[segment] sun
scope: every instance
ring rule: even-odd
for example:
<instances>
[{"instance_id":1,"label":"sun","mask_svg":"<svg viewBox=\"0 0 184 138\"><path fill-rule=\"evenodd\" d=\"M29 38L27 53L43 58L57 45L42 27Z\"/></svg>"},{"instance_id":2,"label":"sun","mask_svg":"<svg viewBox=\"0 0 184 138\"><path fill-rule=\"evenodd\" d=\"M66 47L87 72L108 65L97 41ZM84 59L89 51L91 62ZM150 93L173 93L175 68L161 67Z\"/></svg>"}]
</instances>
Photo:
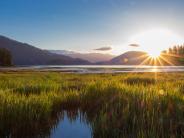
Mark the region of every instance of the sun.
<instances>
[{"instance_id":1,"label":"sun","mask_svg":"<svg viewBox=\"0 0 184 138\"><path fill-rule=\"evenodd\" d=\"M154 52L147 53L149 57L154 58L152 59L156 59L160 57L161 53L160 51L152 51Z\"/></svg>"},{"instance_id":2,"label":"sun","mask_svg":"<svg viewBox=\"0 0 184 138\"><path fill-rule=\"evenodd\" d=\"M135 43L139 45L139 49L148 53L149 56L153 58L158 58L163 50L167 50L168 48L178 44L182 43L182 38L180 36L173 32L167 29L162 29L158 28L160 29L153 29L146 31L141 32L143 33L139 33L131 38L131 43Z\"/></svg>"}]
</instances>

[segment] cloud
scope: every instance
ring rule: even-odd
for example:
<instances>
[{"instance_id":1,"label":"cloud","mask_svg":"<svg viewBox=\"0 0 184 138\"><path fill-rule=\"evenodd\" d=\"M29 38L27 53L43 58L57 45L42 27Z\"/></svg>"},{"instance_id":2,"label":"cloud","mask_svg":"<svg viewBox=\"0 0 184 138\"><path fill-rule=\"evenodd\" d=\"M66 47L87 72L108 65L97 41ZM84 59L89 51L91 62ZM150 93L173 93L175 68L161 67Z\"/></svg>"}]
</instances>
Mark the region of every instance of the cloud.
<instances>
[{"instance_id":1,"label":"cloud","mask_svg":"<svg viewBox=\"0 0 184 138\"><path fill-rule=\"evenodd\" d=\"M102 51L108 51L113 49L110 47L102 47L100 48L95 49L93 50Z\"/></svg>"},{"instance_id":2,"label":"cloud","mask_svg":"<svg viewBox=\"0 0 184 138\"><path fill-rule=\"evenodd\" d=\"M129 46L134 47L139 47L139 44L129 44Z\"/></svg>"}]
</instances>

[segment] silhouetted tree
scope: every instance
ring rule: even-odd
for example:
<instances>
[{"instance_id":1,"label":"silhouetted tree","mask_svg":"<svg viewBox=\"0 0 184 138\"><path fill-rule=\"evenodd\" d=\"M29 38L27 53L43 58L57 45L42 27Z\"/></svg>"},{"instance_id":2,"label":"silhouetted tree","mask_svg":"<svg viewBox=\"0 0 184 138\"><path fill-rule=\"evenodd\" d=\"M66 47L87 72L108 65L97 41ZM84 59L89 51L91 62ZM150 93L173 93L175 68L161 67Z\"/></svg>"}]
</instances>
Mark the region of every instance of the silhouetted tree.
<instances>
[{"instance_id":1,"label":"silhouetted tree","mask_svg":"<svg viewBox=\"0 0 184 138\"><path fill-rule=\"evenodd\" d=\"M169 55L170 54L174 53L172 52L172 48L169 48L168 53L169 51Z\"/></svg>"},{"instance_id":2,"label":"silhouetted tree","mask_svg":"<svg viewBox=\"0 0 184 138\"><path fill-rule=\"evenodd\" d=\"M4 48L0 48L0 66L11 66L12 64L12 59L11 52L8 50Z\"/></svg>"},{"instance_id":3,"label":"silhouetted tree","mask_svg":"<svg viewBox=\"0 0 184 138\"><path fill-rule=\"evenodd\" d=\"M183 50L182 46L179 46L178 49L178 54L181 55L183 54L183 52L182 48Z\"/></svg>"},{"instance_id":4,"label":"silhouetted tree","mask_svg":"<svg viewBox=\"0 0 184 138\"><path fill-rule=\"evenodd\" d=\"M183 55L184 57L184 43L183 45L173 46L173 47L168 49L168 53L170 54Z\"/></svg>"},{"instance_id":5,"label":"silhouetted tree","mask_svg":"<svg viewBox=\"0 0 184 138\"><path fill-rule=\"evenodd\" d=\"M173 54L177 54L177 46L174 46L173 49Z\"/></svg>"}]
</instances>

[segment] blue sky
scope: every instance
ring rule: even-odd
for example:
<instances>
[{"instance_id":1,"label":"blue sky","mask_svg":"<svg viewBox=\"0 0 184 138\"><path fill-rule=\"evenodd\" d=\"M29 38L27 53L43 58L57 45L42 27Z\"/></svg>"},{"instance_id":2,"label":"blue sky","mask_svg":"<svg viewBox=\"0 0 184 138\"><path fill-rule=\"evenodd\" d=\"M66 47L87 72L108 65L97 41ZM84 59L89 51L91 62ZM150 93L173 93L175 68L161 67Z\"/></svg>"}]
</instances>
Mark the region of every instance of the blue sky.
<instances>
[{"instance_id":1,"label":"blue sky","mask_svg":"<svg viewBox=\"0 0 184 138\"><path fill-rule=\"evenodd\" d=\"M120 53L129 50L133 49L127 46L127 42L130 37L144 31L154 28L165 28L182 36L184 35L184 7L184 0L0 0L0 34L24 42L29 43L37 47L44 49L60 49L73 50L87 52L91 51L94 49L102 47L110 46Z\"/></svg>"}]
</instances>

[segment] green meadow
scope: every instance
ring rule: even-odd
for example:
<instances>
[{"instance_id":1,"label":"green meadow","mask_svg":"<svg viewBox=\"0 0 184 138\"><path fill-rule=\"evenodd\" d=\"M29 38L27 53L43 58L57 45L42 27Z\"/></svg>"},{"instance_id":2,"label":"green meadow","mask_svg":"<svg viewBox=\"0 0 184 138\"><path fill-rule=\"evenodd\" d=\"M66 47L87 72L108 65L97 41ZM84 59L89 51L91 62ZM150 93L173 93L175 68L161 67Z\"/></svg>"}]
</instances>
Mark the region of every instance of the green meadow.
<instances>
[{"instance_id":1,"label":"green meadow","mask_svg":"<svg viewBox=\"0 0 184 138\"><path fill-rule=\"evenodd\" d=\"M25 136L40 137L46 137L50 135L52 128L56 127L59 120L65 112L71 120L75 120L79 116L91 127L92 137L98 138L99 137L140 137L142 138L147 137L154 138L159 137L163 138L168 137L184 137L184 73L133 73L111 74L80 74L48 72L2 72L0 75L0 137L21 137Z\"/></svg>"}]
</instances>

